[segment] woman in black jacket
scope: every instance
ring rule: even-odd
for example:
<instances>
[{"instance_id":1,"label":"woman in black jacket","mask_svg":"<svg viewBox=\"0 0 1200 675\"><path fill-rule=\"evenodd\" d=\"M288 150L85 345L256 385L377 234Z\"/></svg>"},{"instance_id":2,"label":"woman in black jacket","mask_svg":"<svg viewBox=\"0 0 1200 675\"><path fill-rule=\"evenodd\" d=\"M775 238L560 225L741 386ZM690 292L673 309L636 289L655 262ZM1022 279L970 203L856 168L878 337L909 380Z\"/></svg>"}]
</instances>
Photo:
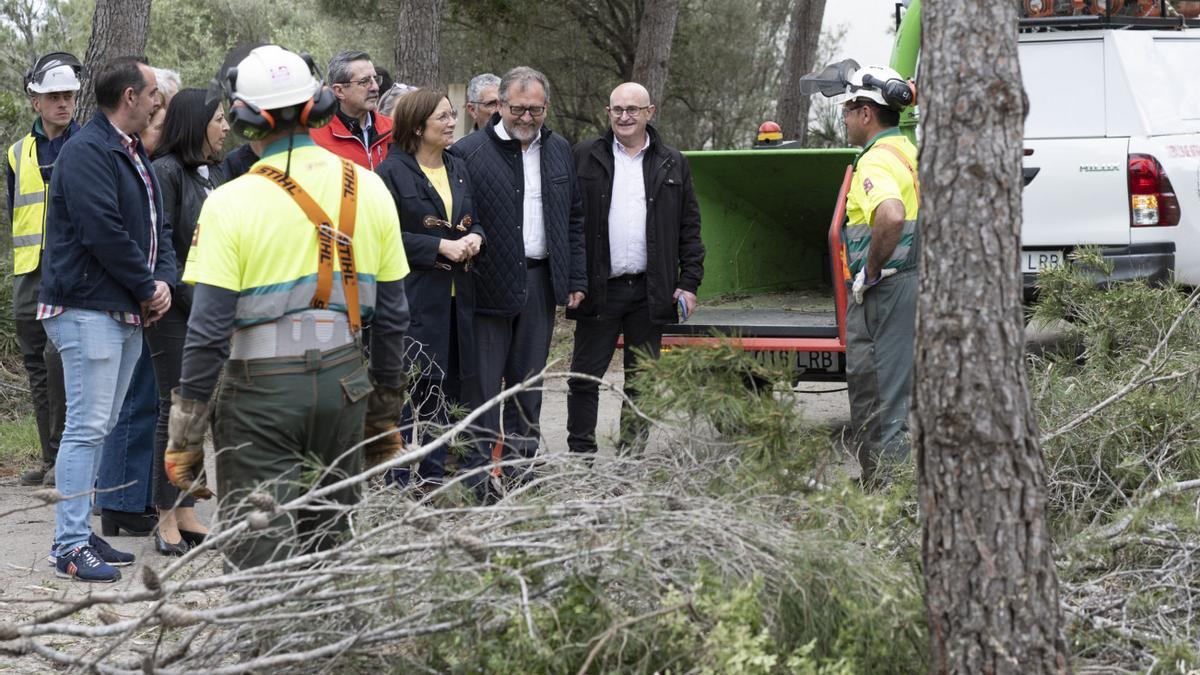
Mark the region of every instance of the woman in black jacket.
<instances>
[{"instance_id":1,"label":"woman in black jacket","mask_svg":"<svg viewBox=\"0 0 1200 675\"><path fill-rule=\"evenodd\" d=\"M154 155L153 166L161 187L164 219L171 227L175 253L179 262L170 308L166 315L145 331L151 350L160 400L155 437L154 470L154 498L159 514L156 550L165 555L181 555L191 545L201 542L208 531L195 517L193 496L184 496L166 479L163 462L165 451L172 389L179 384L183 349L191 303L191 286L180 282L202 205L208 194L225 181L219 166L221 148L229 129L218 100L206 101L206 91L199 89L185 89L173 98L166 117L162 140Z\"/></svg>"},{"instance_id":2,"label":"woman in black jacket","mask_svg":"<svg viewBox=\"0 0 1200 675\"><path fill-rule=\"evenodd\" d=\"M394 197L401 221L403 243L411 270L405 281L411 312L407 357L418 374L412 388L413 399L404 421L419 427L448 424L450 407L472 402L475 372L472 323L475 291L469 263L485 244L482 228L474 222L465 164L445 151L453 142L456 114L444 93L422 88L402 97L394 110L393 148L377 170ZM446 450L442 447L422 461L418 470L421 480L437 482L444 478ZM433 437L430 431L409 439L422 443Z\"/></svg>"}]
</instances>

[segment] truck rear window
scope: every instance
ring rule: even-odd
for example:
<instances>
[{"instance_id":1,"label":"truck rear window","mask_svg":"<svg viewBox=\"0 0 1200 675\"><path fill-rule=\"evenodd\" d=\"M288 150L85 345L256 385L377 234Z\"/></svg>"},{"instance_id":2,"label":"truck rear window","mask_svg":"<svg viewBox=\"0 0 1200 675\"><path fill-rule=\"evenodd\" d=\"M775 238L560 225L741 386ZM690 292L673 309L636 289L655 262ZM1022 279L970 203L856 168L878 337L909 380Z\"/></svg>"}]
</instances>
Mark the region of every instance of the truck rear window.
<instances>
[{"instance_id":1,"label":"truck rear window","mask_svg":"<svg viewBox=\"0 0 1200 675\"><path fill-rule=\"evenodd\" d=\"M1183 119L1200 120L1200 81L1197 77L1197 67L1200 63L1200 39L1155 39L1155 50L1162 58L1159 62L1168 72L1171 85L1178 88L1178 92L1174 100L1178 101L1180 108L1180 114Z\"/></svg>"},{"instance_id":2,"label":"truck rear window","mask_svg":"<svg viewBox=\"0 0 1200 675\"><path fill-rule=\"evenodd\" d=\"M1025 136L1029 138L1102 137L1106 134L1105 103L1104 54L1102 40L1041 41L1021 44L1019 53L1022 76L1030 104L1030 111L1025 123Z\"/></svg>"}]
</instances>

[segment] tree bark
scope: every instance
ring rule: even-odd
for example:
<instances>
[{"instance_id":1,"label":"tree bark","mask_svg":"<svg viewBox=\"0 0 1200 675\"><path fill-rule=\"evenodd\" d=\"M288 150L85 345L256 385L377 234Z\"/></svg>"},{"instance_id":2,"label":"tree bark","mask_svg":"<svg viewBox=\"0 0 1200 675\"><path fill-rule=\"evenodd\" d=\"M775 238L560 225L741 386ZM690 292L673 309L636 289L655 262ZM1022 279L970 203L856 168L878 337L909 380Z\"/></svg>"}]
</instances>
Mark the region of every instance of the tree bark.
<instances>
[{"instance_id":1,"label":"tree bark","mask_svg":"<svg viewBox=\"0 0 1200 675\"><path fill-rule=\"evenodd\" d=\"M826 0L792 0L788 44L782 69L777 108L777 121L786 140L797 139L802 146L806 141L811 97L801 94L797 85L799 78L813 70L818 48Z\"/></svg>"},{"instance_id":2,"label":"tree bark","mask_svg":"<svg viewBox=\"0 0 1200 675\"><path fill-rule=\"evenodd\" d=\"M633 68L637 50L637 18L642 15L643 0L616 0L601 2L590 0L567 0L563 5L592 45L612 59L614 71L622 82L634 80Z\"/></svg>"},{"instance_id":3,"label":"tree bark","mask_svg":"<svg viewBox=\"0 0 1200 675\"><path fill-rule=\"evenodd\" d=\"M152 0L96 0L93 16L92 31L84 61L84 71L76 118L84 124L95 110L95 98L91 78L101 65L114 58L126 56L143 56L145 52Z\"/></svg>"},{"instance_id":4,"label":"tree bark","mask_svg":"<svg viewBox=\"0 0 1200 675\"><path fill-rule=\"evenodd\" d=\"M923 83L920 226L924 241L920 267L912 420L923 522L923 558L932 673L1067 673L1068 657L1050 537L1046 522L1045 469L1026 381L1021 285L1018 261L1021 223L1023 123L1028 104L1023 91L1017 49L1017 3L988 0L925 0L919 83Z\"/></svg>"},{"instance_id":5,"label":"tree bark","mask_svg":"<svg viewBox=\"0 0 1200 675\"><path fill-rule=\"evenodd\" d=\"M650 95L650 101L661 109L665 94L669 71L670 54L681 0L645 0L644 6L638 31L638 43L632 73L632 79L646 87Z\"/></svg>"},{"instance_id":6,"label":"tree bark","mask_svg":"<svg viewBox=\"0 0 1200 675\"><path fill-rule=\"evenodd\" d=\"M394 81L422 87L440 85L440 27L445 0L403 0L399 4L399 15L395 45L395 56L396 68L393 72Z\"/></svg>"}]
</instances>

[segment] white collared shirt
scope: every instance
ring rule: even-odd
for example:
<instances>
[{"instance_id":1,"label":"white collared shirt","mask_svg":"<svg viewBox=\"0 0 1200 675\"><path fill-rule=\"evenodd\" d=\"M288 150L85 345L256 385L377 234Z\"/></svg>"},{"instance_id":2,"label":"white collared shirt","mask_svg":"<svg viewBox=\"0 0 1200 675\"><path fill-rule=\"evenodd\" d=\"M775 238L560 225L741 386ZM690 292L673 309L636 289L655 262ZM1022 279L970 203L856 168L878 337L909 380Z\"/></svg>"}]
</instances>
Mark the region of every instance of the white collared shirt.
<instances>
[{"instance_id":1,"label":"white collared shirt","mask_svg":"<svg viewBox=\"0 0 1200 675\"><path fill-rule=\"evenodd\" d=\"M530 145L522 151L522 159L524 178L523 205L523 221L521 227L526 258L543 259L547 257L547 250L542 202L542 184L540 162L541 137L540 132ZM503 124L493 126L497 135L501 140L512 140Z\"/></svg>"},{"instance_id":2,"label":"white collared shirt","mask_svg":"<svg viewBox=\"0 0 1200 675\"><path fill-rule=\"evenodd\" d=\"M367 148L368 159L370 162L370 134L373 124L373 120L372 115L368 111L365 122L361 123L360 126L364 147Z\"/></svg>"},{"instance_id":3,"label":"white collared shirt","mask_svg":"<svg viewBox=\"0 0 1200 675\"><path fill-rule=\"evenodd\" d=\"M645 273L647 262L646 227L647 210L643 166L645 154L651 142L647 133L644 146L634 156L630 157L620 142L614 138L612 150L614 157L612 195L608 217L608 236L610 252L610 278L631 274Z\"/></svg>"}]
</instances>

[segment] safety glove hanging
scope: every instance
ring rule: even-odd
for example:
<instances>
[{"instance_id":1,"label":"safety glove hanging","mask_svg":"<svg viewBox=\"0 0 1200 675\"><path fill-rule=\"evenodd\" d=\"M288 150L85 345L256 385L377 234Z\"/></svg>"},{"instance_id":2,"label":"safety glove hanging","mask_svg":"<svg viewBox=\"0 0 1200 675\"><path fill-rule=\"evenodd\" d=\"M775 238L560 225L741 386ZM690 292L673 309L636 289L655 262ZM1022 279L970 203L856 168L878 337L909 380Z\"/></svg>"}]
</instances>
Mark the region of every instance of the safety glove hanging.
<instances>
[{"instance_id":1,"label":"safety glove hanging","mask_svg":"<svg viewBox=\"0 0 1200 675\"><path fill-rule=\"evenodd\" d=\"M213 496L202 475L204 466L204 439L209 423L212 406L210 402L182 398L178 387L172 390L171 408L169 412L168 441L164 459L165 472L170 483L186 493L198 499L207 499Z\"/></svg>"},{"instance_id":2,"label":"safety glove hanging","mask_svg":"<svg viewBox=\"0 0 1200 675\"><path fill-rule=\"evenodd\" d=\"M370 439L381 434L387 434L365 445L364 451L364 464L368 469L391 460L403 453L405 446L399 426L399 422L406 397L406 390L404 386L395 388L376 385L368 399L366 418L364 428L364 438Z\"/></svg>"},{"instance_id":3,"label":"safety glove hanging","mask_svg":"<svg viewBox=\"0 0 1200 675\"><path fill-rule=\"evenodd\" d=\"M864 266L855 277L852 287L852 294L857 304L862 304L864 300L864 296L867 290L876 286L886 278L895 274L897 270L893 268L885 268L880 271L880 276L874 281L868 282L866 278L866 269Z\"/></svg>"}]
</instances>

